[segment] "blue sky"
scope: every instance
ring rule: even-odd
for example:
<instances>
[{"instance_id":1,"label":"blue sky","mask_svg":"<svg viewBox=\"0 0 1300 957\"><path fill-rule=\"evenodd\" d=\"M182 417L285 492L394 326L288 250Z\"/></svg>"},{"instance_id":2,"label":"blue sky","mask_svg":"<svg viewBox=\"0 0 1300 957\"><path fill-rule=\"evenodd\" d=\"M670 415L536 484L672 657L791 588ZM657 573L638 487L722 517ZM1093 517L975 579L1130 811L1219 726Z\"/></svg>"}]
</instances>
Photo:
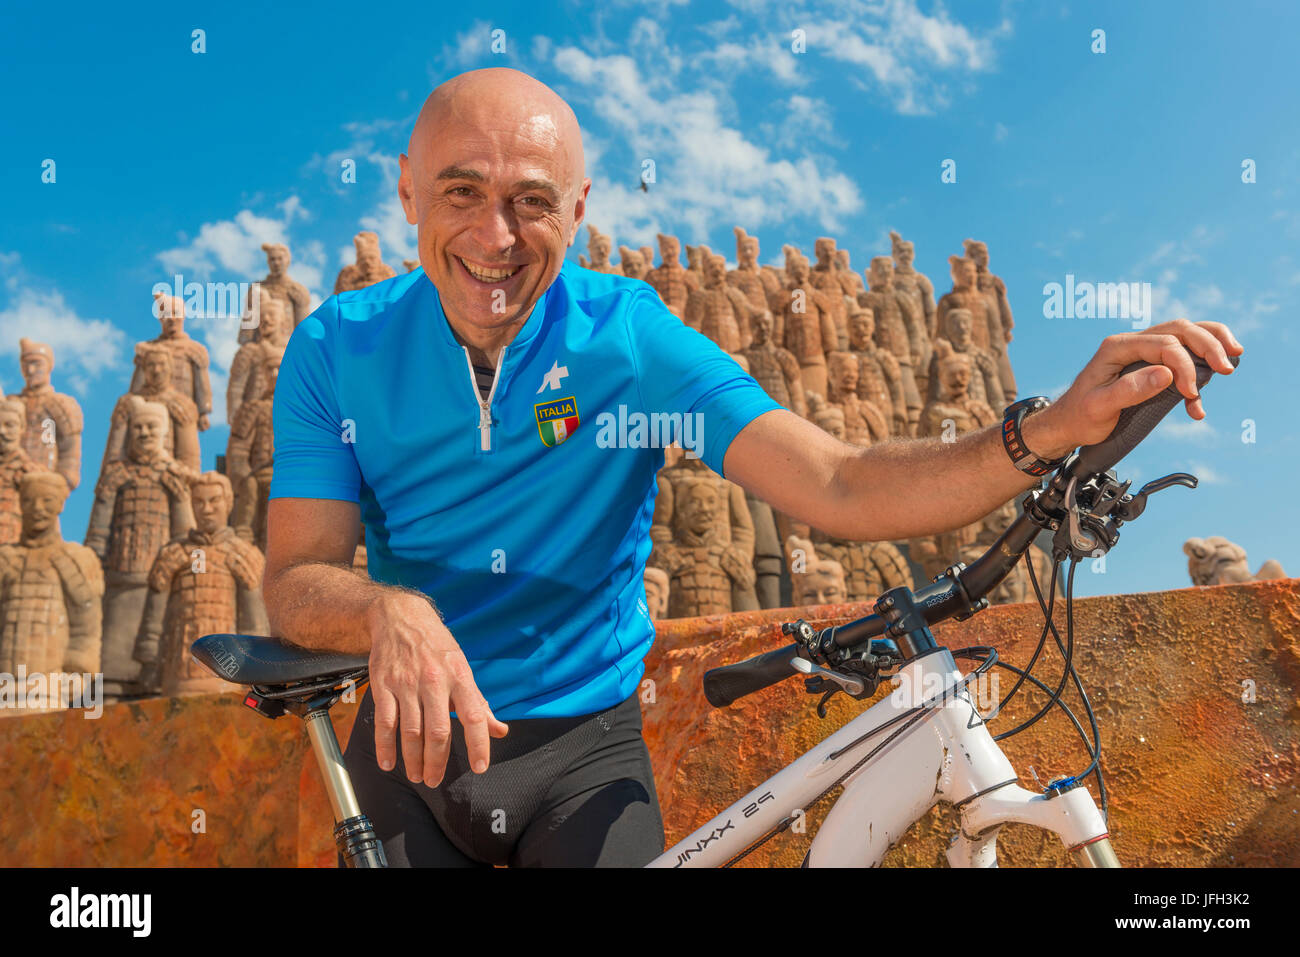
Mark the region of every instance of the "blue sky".
<instances>
[{"instance_id":1,"label":"blue sky","mask_svg":"<svg viewBox=\"0 0 1300 957\"><path fill-rule=\"evenodd\" d=\"M592 7L571 3L476 3L468 10L421 4L135 4L130 12L80 2L0 12L0 79L8 92L0 132L0 386L20 389L16 340L25 333L53 342L59 354L54 384L79 398L87 415L83 480L63 515L65 537L83 536L112 404L129 382L131 343L157 334L149 290L178 272L195 281L253 281L265 274L260 242L286 240L316 301L329 292L358 228L374 229L392 266L415 250L395 196L396 160L427 91L464 68L506 64L534 74L570 100L583 127L592 192L588 219L621 243L639 247L663 230L734 256L734 224L759 236L767 262L789 241L811 254L815 237L834 235L859 270L887 249L891 227L916 243L918 267L947 290L947 260L968 236L988 242L994 270L1006 280L1017 325L1011 354L1022 394L1061 392L1105 335L1131 328L1121 320L1044 318L1043 285L1065 279L1152 284L1155 322L1179 316L1230 322L1247 350L1239 374L1206 390L1207 424L1193 426L1181 410L1120 468L1140 482L1177 469L1201 475L1200 489L1162 492L1107 560L1105 574L1078 574L1081 595L1187 586L1183 540L1221 533L1247 548L1253 568L1271 557L1300 575L1293 471L1300 463L1293 421L1299 352L1290 316L1300 288L1300 143L1294 98L1300 79L1293 49L1300 13L1288 3L763 3L609 2ZM215 391L222 393L235 339L226 323L190 323L213 354ZM202 442L205 468L227 442L222 400ZM636 189L643 159L654 159L657 181L648 194ZM343 160L356 160L356 183L340 182ZM957 182L939 181L945 159L956 161ZM1091 52L1093 30L1105 29L1106 52ZM193 30L205 30L206 53L192 53ZM43 160L55 160L55 183L41 182ZM1255 161L1256 183L1242 183L1243 160ZM505 53L492 52L492 30L504 30ZM805 52L792 53L792 30L803 30ZM1256 441L1242 443L1243 421L1253 420Z\"/></svg>"}]
</instances>

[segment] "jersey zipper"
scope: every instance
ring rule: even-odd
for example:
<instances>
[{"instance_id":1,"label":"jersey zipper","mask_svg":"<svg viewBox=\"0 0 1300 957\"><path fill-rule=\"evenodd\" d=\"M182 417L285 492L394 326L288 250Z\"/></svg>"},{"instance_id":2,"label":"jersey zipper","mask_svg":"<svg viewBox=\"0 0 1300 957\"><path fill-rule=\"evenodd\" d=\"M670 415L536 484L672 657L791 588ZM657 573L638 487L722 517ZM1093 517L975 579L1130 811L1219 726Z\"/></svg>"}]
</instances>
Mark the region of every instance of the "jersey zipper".
<instances>
[{"instance_id":1,"label":"jersey zipper","mask_svg":"<svg viewBox=\"0 0 1300 957\"><path fill-rule=\"evenodd\" d=\"M493 380L486 400L482 397L478 384L471 357L467 347L462 346L466 359L474 396L479 406L478 428L480 436L480 450L485 451L491 451L491 403L500 377L501 365L504 355L504 348L499 355L494 370Z\"/></svg>"}]
</instances>

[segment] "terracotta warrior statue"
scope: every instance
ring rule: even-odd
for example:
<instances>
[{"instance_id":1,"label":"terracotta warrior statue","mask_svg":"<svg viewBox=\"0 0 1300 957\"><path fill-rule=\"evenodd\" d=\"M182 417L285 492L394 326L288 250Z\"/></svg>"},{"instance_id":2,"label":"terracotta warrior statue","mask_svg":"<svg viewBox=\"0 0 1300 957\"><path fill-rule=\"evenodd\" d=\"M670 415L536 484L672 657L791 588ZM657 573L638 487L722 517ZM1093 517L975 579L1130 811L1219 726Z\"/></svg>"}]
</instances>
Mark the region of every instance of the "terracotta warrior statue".
<instances>
[{"instance_id":1,"label":"terracotta warrior statue","mask_svg":"<svg viewBox=\"0 0 1300 957\"><path fill-rule=\"evenodd\" d=\"M624 276L645 281L649 266L639 251L626 246L619 246L620 262L619 266Z\"/></svg>"},{"instance_id":2,"label":"terracotta warrior statue","mask_svg":"<svg viewBox=\"0 0 1300 957\"><path fill-rule=\"evenodd\" d=\"M686 245L685 249L687 257L687 270L695 279L697 287L703 285L705 274L706 263L709 257L713 255L711 249L706 245L701 244L696 246Z\"/></svg>"},{"instance_id":3,"label":"terracotta warrior statue","mask_svg":"<svg viewBox=\"0 0 1300 957\"><path fill-rule=\"evenodd\" d=\"M588 224L589 236L588 248L591 258L590 262L582 261L583 257L580 257L580 266L598 272L617 275L624 275L621 267L610 262L610 256L612 249L612 240L608 235L600 233L594 225Z\"/></svg>"},{"instance_id":4,"label":"terracotta warrior statue","mask_svg":"<svg viewBox=\"0 0 1300 957\"><path fill-rule=\"evenodd\" d=\"M964 242L965 255L975 262L977 273L977 288L989 303L990 309L997 317L998 336L991 335L990 349L998 360L999 376L1006 390L1005 404L1015 402L1016 386L1006 348L1013 338L1014 321L1003 280L989 271L989 253L985 242L968 239Z\"/></svg>"},{"instance_id":5,"label":"terracotta warrior statue","mask_svg":"<svg viewBox=\"0 0 1300 957\"><path fill-rule=\"evenodd\" d=\"M648 566L644 569L643 578L646 599L647 613L652 621L664 620L667 616L670 586L668 575L661 569Z\"/></svg>"},{"instance_id":6,"label":"terracotta warrior statue","mask_svg":"<svg viewBox=\"0 0 1300 957\"><path fill-rule=\"evenodd\" d=\"M834 259L834 268L838 272L842 286L851 300L855 303L858 294L866 290L862 279L851 267L850 251L843 248L836 248Z\"/></svg>"},{"instance_id":7,"label":"terracotta warrior statue","mask_svg":"<svg viewBox=\"0 0 1300 957\"><path fill-rule=\"evenodd\" d=\"M698 287L698 281L694 275L680 265L680 243L676 237L657 233L661 260L661 265L650 270L644 278L657 291L660 297L671 312L680 317L684 316L686 304L690 291Z\"/></svg>"},{"instance_id":8,"label":"terracotta warrior statue","mask_svg":"<svg viewBox=\"0 0 1300 957\"><path fill-rule=\"evenodd\" d=\"M969 310L960 308L947 311L945 318L945 337L954 352L969 355L972 361L972 378L968 389L971 398L986 402L995 412L1005 408L1004 391L998 375L997 362L991 352L977 348L972 338L973 318ZM938 358L937 352L931 361L929 400L935 398L938 392L937 366Z\"/></svg>"},{"instance_id":9,"label":"terracotta warrior statue","mask_svg":"<svg viewBox=\"0 0 1300 957\"><path fill-rule=\"evenodd\" d=\"M708 337L727 353L739 353L752 342L751 322L754 310L742 293L726 282L726 264L723 256L711 254L707 258L702 288L690 291L683 317L685 323Z\"/></svg>"},{"instance_id":10,"label":"terracotta warrior statue","mask_svg":"<svg viewBox=\"0 0 1300 957\"><path fill-rule=\"evenodd\" d=\"M911 241L903 240L898 232L890 231L891 249L894 265L894 285L913 305L915 314L922 317L927 337L932 341L937 335L936 304L932 281L914 268L914 247Z\"/></svg>"},{"instance_id":11,"label":"terracotta warrior statue","mask_svg":"<svg viewBox=\"0 0 1300 957\"><path fill-rule=\"evenodd\" d=\"M131 657L147 596L147 576L160 550L169 540L185 535L194 524L190 496L190 483L197 473L171 456L166 438L172 421L167 407L138 395L125 396L127 420L125 459L109 461L98 480L85 544L101 559L105 575L103 663L105 695L115 698L137 692L138 662Z\"/></svg>"},{"instance_id":12,"label":"terracotta warrior statue","mask_svg":"<svg viewBox=\"0 0 1300 957\"><path fill-rule=\"evenodd\" d=\"M291 257L288 246L278 243L264 243L261 247L266 255L268 267L268 275L250 289L245 306L251 311L253 303L252 296L259 291L264 299L268 296L281 302L286 316L291 323L290 332L310 313L310 293L304 286L287 275ZM238 340L240 344L253 340L258 329L254 326L249 328L241 328Z\"/></svg>"},{"instance_id":13,"label":"terracotta warrior statue","mask_svg":"<svg viewBox=\"0 0 1300 957\"><path fill-rule=\"evenodd\" d=\"M871 310L846 299L851 352L858 360L858 395L881 412L889 424L890 437L903 437L908 435L907 409L900 368L893 354L877 346L874 340L874 316Z\"/></svg>"},{"instance_id":14,"label":"terracotta warrior statue","mask_svg":"<svg viewBox=\"0 0 1300 957\"><path fill-rule=\"evenodd\" d=\"M778 292L781 288L772 272L761 270L758 264L759 244L757 237L751 236L741 227L737 226L734 230L737 238L737 268L728 272L727 282L740 291L757 311L769 311L768 299L771 294Z\"/></svg>"},{"instance_id":15,"label":"terracotta warrior statue","mask_svg":"<svg viewBox=\"0 0 1300 957\"><path fill-rule=\"evenodd\" d=\"M791 536L785 543L793 590L794 607L845 603L848 599L844 570L840 563L818 554L812 542L805 537Z\"/></svg>"},{"instance_id":16,"label":"terracotta warrior statue","mask_svg":"<svg viewBox=\"0 0 1300 957\"><path fill-rule=\"evenodd\" d=\"M192 400L198 413L197 431L205 431L209 426L209 419L212 408L212 395L209 374L209 356L205 347L190 337L184 330L184 303L180 298L156 293L154 310L162 326L160 337L150 340L147 344L164 347L172 353L171 382L176 391ZM141 394L144 382L144 370L136 363L129 391Z\"/></svg>"},{"instance_id":17,"label":"terracotta warrior statue","mask_svg":"<svg viewBox=\"0 0 1300 957\"><path fill-rule=\"evenodd\" d=\"M937 397L927 404L921 416L917 435L956 439L956 437L994 423L1000 418L985 402L970 398L969 389L972 373L972 364L970 355L955 352L946 339L936 342L937 366L939 386Z\"/></svg>"},{"instance_id":18,"label":"terracotta warrior statue","mask_svg":"<svg viewBox=\"0 0 1300 957\"><path fill-rule=\"evenodd\" d=\"M906 560L899 549L892 542L856 542L832 537L815 529L811 538L819 556L837 562L843 570L847 602L873 601L887 590L902 585L914 587L913 577Z\"/></svg>"},{"instance_id":19,"label":"terracotta warrior statue","mask_svg":"<svg viewBox=\"0 0 1300 957\"><path fill-rule=\"evenodd\" d=\"M815 240L814 253L817 261L810 271L810 281L823 295L830 306L837 333L837 339L833 349L838 350L848 350L847 317L843 299L844 294L856 295L857 290L852 282L845 281L843 274L836 264L837 248L834 238L822 237Z\"/></svg>"},{"instance_id":20,"label":"terracotta warrior statue","mask_svg":"<svg viewBox=\"0 0 1300 957\"><path fill-rule=\"evenodd\" d=\"M26 425L22 445L34 462L63 475L71 490L79 485L82 448L83 414L79 404L70 396L55 391L50 382L54 356L51 346L23 337L20 341L20 363L25 385L22 391L8 398L21 400L26 410Z\"/></svg>"},{"instance_id":21,"label":"terracotta warrior statue","mask_svg":"<svg viewBox=\"0 0 1300 957\"><path fill-rule=\"evenodd\" d=\"M374 232L362 231L353 236L356 253L356 263L343 268L338 275L334 288L334 294L361 289L378 282L395 277L395 271L382 261L378 238Z\"/></svg>"},{"instance_id":22,"label":"terracotta warrior statue","mask_svg":"<svg viewBox=\"0 0 1300 957\"><path fill-rule=\"evenodd\" d=\"M871 310L875 321L875 341L879 346L893 355L899 367L908 421L908 435L916 434L915 429L922 402L917 370L923 360L927 369L931 349L928 337L924 333L921 317L912 314L910 302L893 286L893 263L889 256L874 257L867 273L870 290L858 295L859 306Z\"/></svg>"},{"instance_id":23,"label":"terracotta warrior statue","mask_svg":"<svg viewBox=\"0 0 1300 957\"><path fill-rule=\"evenodd\" d=\"M750 374L773 400L802 417L807 415L803 382L798 362L791 352L772 341L773 317L769 311L765 310L752 318L752 342L742 353L748 364Z\"/></svg>"},{"instance_id":24,"label":"terracotta warrior statue","mask_svg":"<svg viewBox=\"0 0 1300 957\"><path fill-rule=\"evenodd\" d=\"M274 440L272 422L273 395L281 360L280 356L268 354L263 356L260 378L263 385L262 396L244 402L232 423L226 458L228 472L234 491L234 507L231 521L238 533L264 551L266 546L267 504L274 460Z\"/></svg>"},{"instance_id":25,"label":"terracotta warrior statue","mask_svg":"<svg viewBox=\"0 0 1300 957\"><path fill-rule=\"evenodd\" d=\"M1189 556L1188 569L1193 585L1200 586L1279 579L1287 577L1280 563L1271 559L1265 562L1255 574L1251 573L1246 551L1239 546L1220 536L1212 536L1204 539L1192 538L1184 542L1183 551Z\"/></svg>"},{"instance_id":26,"label":"terracotta warrior statue","mask_svg":"<svg viewBox=\"0 0 1300 957\"><path fill-rule=\"evenodd\" d=\"M833 313L824 295L811 284L809 263L793 246L787 249L786 271L789 281L788 287L772 297L772 313L780 316L779 324L784 331L783 344L798 360L805 389L822 396L827 396L827 378L826 353L835 350L838 339Z\"/></svg>"},{"instance_id":27,"label":"terracotta warrior statue","mask_svg":"<svg viewBox=\"0 0 1300 957\"><path fill-rule=\"evenodd\" d=\"M23 437L26 425L26 406L19 399L7 398L0 401L0 544L11 544L19 541L22 529L21 504L19 494L20 483L25 475L42 469L30 457L24 449Z\"/></svg>"},{"instance_id":28,"label":"terracotta warrior statue","mask_svg":"<svg viewBox=\"0 0 1300 957\"><path fill-rule=\"evenodd\" d=\"M290 334L280 301L264 298L261 303L259 318L259 331L257 339L240 347L236 353L230 367L227 395L227 421L234 422L243 403L249 399L262 397L265 391L265 384L262 380L266 357L270 354L282 359Z\"/></svg>"},{"instance_id":29,"label":"terracotta warrior statue","mask_svg":"<svg viewBox=\"0 0 1300 957\"><path fill-rule=\"evenodd\" d=\"M754 552L754 530L743 490L712 472L700 459L686 457L660 471L651 532L654 547L648 564L663 569L670 579L669 617L686 617L759 608L755 591Z\"/></svg>"},{"instance_id":30,"label":"terracotta warrior statue","mask_svg":"<svg viewBox=\"0 0 1300 957\"><path fill-rule=\"evenodd\" d=\"M937 305L937 315L938 337L947 338L946 330L947 326L946 316L949 311L960 308L968 310L973 317L972 340L978 348L992 351L992 342L995 336L1001 334L1000 320L992 309L987 298L979 291L977 284L977 273L974 261L965 257L949 256L953 288L942 296Z\"/></svg>"},{"instance_id":31,"label":"terracotta warrior statue","mask_svg":"<svg viewBox=\"0 0 1300 957\"><path fill-rule=\"evenodd\" d=\"M850 443L864 447L890 439L890 423L886 414L859 395L859 358L852 353L836 351L830 354L828 363L829 383L828 399L843 409L847 436Z\"/></svg>"},{"instance_id":32,"label":"terracotta warrior statue","mask_svg":"<svg viewBox=\"0 0 1300 957\"><path fill-rule=\"evenodd\" d=\"M137 395L152 403L161 404L169 411L171 421L166 434L167 450L172 457L197 473L200 466L200 451L197 423L197 409L192 398L175 388L173 374L173 352L160 344L146 342L136 344L135 363L141 381L136 391L122 396L115 405L111 418L109 435L101 468L101 474L110 462L126 458L129 410L132 406L132 397Z\"/></svg>"},{"instance_id":33,"label":"terracotta warrior statue","mask_svg":"<svg viewBox=\"0 0 1300 957\"><path fill-rule=\"evenodd\" d=\"M413 271L421 265L420 261L417 259L403 259L403 266L407 273Z\"/></svg>"},{"instance_id":34,"label":"terracotta warrior statue","mask_svg":"<svg viewBox=\"0 0 1300 957\"><path fill-rule=\"evenodd\" d=\"M197 638L214 633L269 634L269 628L260 590L265 558L257 548L237 536L227 523L234 501L228 477L214 471L197 476L190 488L195 527L162 548L148 574L148 594L135 643L133 658L142 664L139 683L143 689L167 695L229 691L233 687L192 659L189 648Z\"/></svg>"},{"instance_id":35,"label":"terracotta warrior statue","mask_svg":"<svg viewBox=\"0 0 1300 957\"><path fill-rule=\"evenodd\" d=\"M101 602L104 592L104 580L98 557L86 546L63 541L58 519L69 493L67 482L59 472L39 470L26 473L18 487L22 510L22 535L16 544L0 545L0 672L12 675L21 664L31 673L99 673L101 658Z\"/></svg>"}]
</instances>

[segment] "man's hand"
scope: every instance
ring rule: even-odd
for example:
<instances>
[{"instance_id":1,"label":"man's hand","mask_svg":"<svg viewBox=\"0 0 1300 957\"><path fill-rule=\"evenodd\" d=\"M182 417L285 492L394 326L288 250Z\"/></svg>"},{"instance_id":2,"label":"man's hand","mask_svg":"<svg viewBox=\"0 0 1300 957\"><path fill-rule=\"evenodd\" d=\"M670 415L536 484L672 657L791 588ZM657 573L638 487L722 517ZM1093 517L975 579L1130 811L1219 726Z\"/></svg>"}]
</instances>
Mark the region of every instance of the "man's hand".
<instances>
[{"instance_id":1,"label":"man's hand","mask_svg":"<svg viewBox=\"0 0 1300 957\"><path fill-rule=\"evenodd\" d=\"M1215 372L1229 374L1235 371L1227 356L1242 354L1243 348L1224 324L1216 322L1192 323L1183 318L1148 328L1145 332L1117 334L1107 337L1064 395L1049 408L1024 420L1025 442L1034 453L1044 458L1055 458L1075 448L1095 444L1110 436L1122 411L1159 393L1172 382L1185 398L1187 413L1194 419L1204 419L1205 413L1196 388L1194 365L1183 347L1204 358ZM1122 368L1141 359L1153 364L1121 377Z\"/></svg>"},{"instance_id":2,"label":"man's hand","mask_svg":"<svg viewBox=\"0 0 1300 957\"><path fill-rule=\"evenodd\" d=\"M463 726L471 769L480 774L487 769L490 755L489 737L504 738L508 726L496 719L476 685L464 654L429 602L419 596L399 592L384 595L370 606L367 623L371 638L369 679L375 707L375 750L380 767L389 771L395 766L398 732L407 777L413 782L422 781L431 788L441 784L451 743L451 709Z\"/></svg>"}]
</instances>

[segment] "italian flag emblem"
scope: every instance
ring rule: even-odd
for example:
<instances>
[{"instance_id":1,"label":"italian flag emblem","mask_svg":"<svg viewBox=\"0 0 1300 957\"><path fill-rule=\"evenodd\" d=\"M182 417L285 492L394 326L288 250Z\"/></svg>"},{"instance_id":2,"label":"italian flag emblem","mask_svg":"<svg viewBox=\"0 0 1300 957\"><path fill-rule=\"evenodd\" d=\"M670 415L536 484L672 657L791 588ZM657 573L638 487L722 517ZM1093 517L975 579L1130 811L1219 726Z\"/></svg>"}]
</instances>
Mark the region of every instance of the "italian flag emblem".
<instances>
[{"instance_id":1,"label":"italian flag emblem","mask_svg":"<svg viewBox=\"0 0 1300 957\"><path fill-rule=\"evenodd\" d=\"M579 417L575 397L572 396L535 405L535 414L540 436L545 446L554 447L565 441L579 425Z\"/></svg>"}]
</instances>

